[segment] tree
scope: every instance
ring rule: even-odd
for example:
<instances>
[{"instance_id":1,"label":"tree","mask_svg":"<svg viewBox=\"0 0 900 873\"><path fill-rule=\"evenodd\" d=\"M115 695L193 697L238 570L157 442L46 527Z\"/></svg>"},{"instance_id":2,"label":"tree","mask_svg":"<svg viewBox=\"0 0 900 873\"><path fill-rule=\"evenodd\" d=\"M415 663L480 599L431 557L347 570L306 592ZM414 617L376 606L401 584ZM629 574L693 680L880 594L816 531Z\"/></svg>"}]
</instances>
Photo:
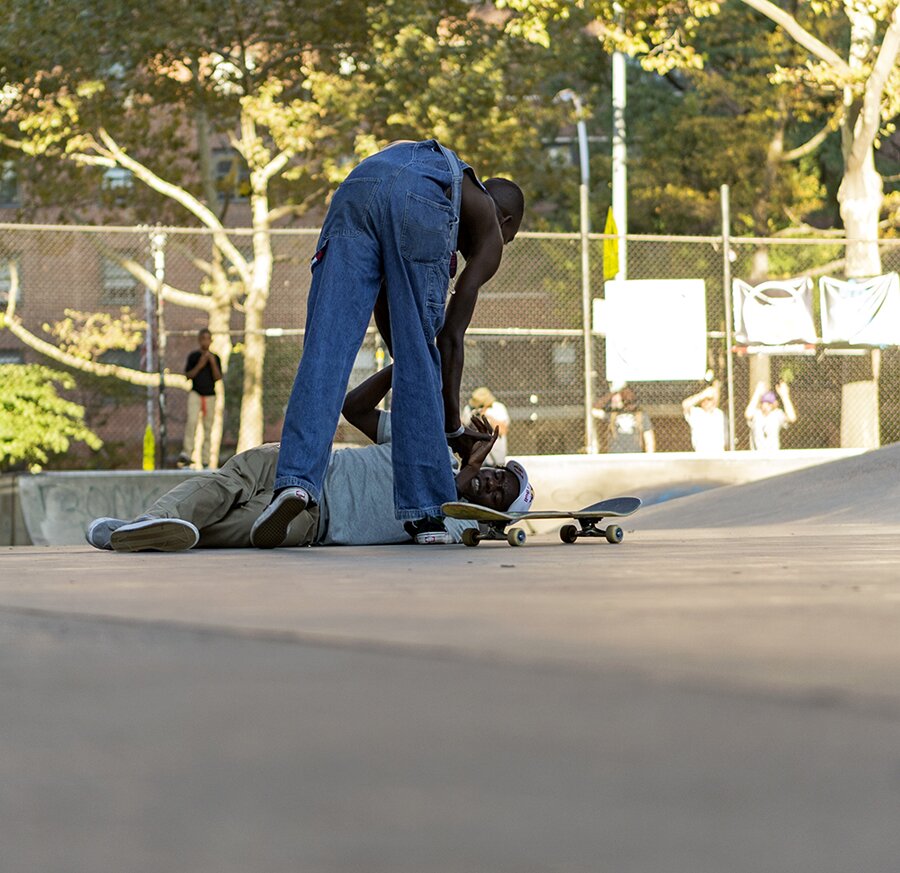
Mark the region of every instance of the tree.
<instances>
[{"instance_id":1,"label":"tree","mask_svg":"<svg viewBox=\"0 0 900 873\"><path fill-rule=\"evenodd\" d=\"M503 35L501 27L477 16L463 0L406 0L369 4L329 0L221 5L207 0L185 6L172 0L153 5L84 0L80 14L62 21L37 0L12 0L0 14L3 73L9 83L0 99L0 144L56 171L46 177L76 176L111 168L125 170L160 202L173 204L194 223L210 231L211 256L200 264L207 278L199 293L162 284L164 300L206 311L224 365L229 358L228 330L236 306L244 315L244 358L239 450L262 439L262 384L265 350L263 315L269 295L273 261L270 229L314 203L320 203L354 162L399 136L440 136L492 174L526 169L538 176L542 150L538 135L518 121L539 77L533 45ZM227 199L221 205L210 158L213 141L227 142L233 150L235 174L246 177L252 232L250 257L236 245L226 226ZM122 264L155 293L158 284L142 264L124 259ZM135 216L149 216L151 203L135 197L130 205ZM65 361L88 372L100 372L96 361ZM42 351L48 351L19 327L18 335ZM75 184L67 188L77 204L79 191Z\"/></svg>"},{"instance_id":2,"label":"tree","mask_svg":"<svg viewBox=\"0 0 900 873\"><path fill-rule=\"evenodd\" d=\"M0 368L0 472L24 463L32 472L37 471L54 456L67 452L73 442L83 442L94 451L102 447L102 440L83 424L84 412L82 407L59 396L58 389L72 389L75 381L67 374L37 365L2 364Z\"/></svg>"},{"instance_id":3,"label":"tree","mask_svg":"<svg viewBox=\"0 0 900 873\"><path fill-rule=\"evenodd\" d=\"M849 277L873 276L881 272L878 238L884 197L882 179L876 167L875 150L884 134L893 131L893 120L900 111L900 72L896 63L900 49L900 4L887 2L862 3L855 0L823 0L795 6L793 14L770 0L740 0L780 28L802 51L795 64L772 69L768 78L773 84L792 83L813 89L830 100L841 135L843 170L837 197L847 240L845 274ZM595 21L595 32L606 47L620 49L638 57L646 68L664 74L679 68L701 68L704 61L694 42L702 20L719 14L725 3L713 0L655 3L640 1L604 4L596 0L579 0L574 4L552 0L497 0L498 5L519 13L508 25L547 43L547 21L570 15L573 7L589 10ZM844 388L842 439L845 445L878 445L877 353L869 374L855 374ZM846 51L846 59L817 34L825 27L831 36L836 27Z\"/></svg>"}]
</instances>

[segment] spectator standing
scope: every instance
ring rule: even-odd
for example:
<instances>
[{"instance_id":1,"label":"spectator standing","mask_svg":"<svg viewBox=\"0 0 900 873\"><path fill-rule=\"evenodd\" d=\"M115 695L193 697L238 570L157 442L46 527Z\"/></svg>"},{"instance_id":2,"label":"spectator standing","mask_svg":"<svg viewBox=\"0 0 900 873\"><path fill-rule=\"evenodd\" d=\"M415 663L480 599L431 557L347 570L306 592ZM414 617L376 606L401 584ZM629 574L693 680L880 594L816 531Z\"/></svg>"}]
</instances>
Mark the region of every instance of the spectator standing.
<instances>
[{"instance_id":1,"label":"spectator standing","mask_svg":"<svg viewBox=\"0 0 900 873\"><path fill-rule=\"evenodd\" d=\"M608 433L608 453L620 453L655 452L655 436L650 415L641 409L633 390L626 385L615 388L599 399L592 410L594 417L607 423Z\"/></svg>"},{"instance_id":2,"label":"spectator standing","mask_svg":"<svg viewBox=\"0 0 900 873\"><path fill-rule=\"evenodd\" d=\"M725 451L727 435L727 423L724 413L719 407L719 383L716 381L699 392L683 400L682 405L684 417L690 428L692 446L695 452L702 454L718 454Z\"/></svg>"},{"instance_id":3,"label":"spectator standing","mask_svg":"<svg viewBox=\"0 0 900 873\"><path fill-rule=\"evenodd\" d=\"M745 412L745 417L750 429L751 449L758 451L776 451L781 448L780 443L781 433L788 425L796 422L797 416L791 400L788 384L781 380L776 386L775 391L767 390L763 383L758 383ZM779 397L784 408L779 408Z\"/></svg>"},{"instance_id":4,"label":"spectator standing","mask_svg":"<svg viewBox=\"0 0 900 873\"><path fill-rule=\"evenodd\" d=\"M501 402L497 400L489 388L483 386L475 389L470 396L469 402L464 412L463 423L468 424L474 416L479 415L484 417L498 431L499 435L490 453L487 457L486 464L494 466L501 466L505 464L508 450L507 443L507 437L510 425L510 417L506 406Z\"/></svg>"},{"instance_id":5,"label":"spectator standing","mask_svg":"<svg viewBox=\"0 0 900 873\"><path fill-rule=\"evenodd\" d=\"M201 463L204 468L208 468L210 464L212 425L214 414L215 383L222 378L220 357L210 350L212 335L206 327L197 333L198 348L189 354L185 366L185 375L191 381L192 387L188 395L187 414L182 450L176 463L180 467L191 466L198 424L202 424L203 432L203 439L201 451Z\"/></svg>"}]
</instances>

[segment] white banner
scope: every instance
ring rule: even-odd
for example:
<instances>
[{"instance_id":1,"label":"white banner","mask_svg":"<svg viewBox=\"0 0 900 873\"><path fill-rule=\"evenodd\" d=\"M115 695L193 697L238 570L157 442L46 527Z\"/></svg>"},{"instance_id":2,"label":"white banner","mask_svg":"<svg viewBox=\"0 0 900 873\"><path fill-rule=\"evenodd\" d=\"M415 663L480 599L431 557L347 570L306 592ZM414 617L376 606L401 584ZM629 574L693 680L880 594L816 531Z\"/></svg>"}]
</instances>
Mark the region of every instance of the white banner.
<instances>
[{"instance_id":1,"label":"white banner","mask_svg":"<svg viewBox=\"0 0 900 873\"><path fill-rule=\"evenodd\" d=\"M767 281L754 286L739 279L733 280L734 335L736 343L747 344L782 345L792 343L816 343L817 337L813 314L812 280L808 278L798 278Z\"/></svg>"},{"instance_id":2,"label":"white banner","mask_svg":"<svg viewBox=\"0 0 900 873\"><path fill-rule=\"evenodd\" d=\"M650 381L703 380L707 367L707 335L705 282L700 279L679 280L614 280L605 282L605 302L602 308L602 319L606 337L606 379L612 383Z\"/></svg>"},{"instance_id":3,"label":"white banner","mask_svg":"<svg viewBox=\"0 0 900 873\"><path fill-rule=\"evenodd\" d=\"M819 283L822 320L822 338L825 343L845 342L858 345L900 345L900 276L896 272L872 278L845 281L827 277L821 278Z\"/></svg>"}]
</instances>

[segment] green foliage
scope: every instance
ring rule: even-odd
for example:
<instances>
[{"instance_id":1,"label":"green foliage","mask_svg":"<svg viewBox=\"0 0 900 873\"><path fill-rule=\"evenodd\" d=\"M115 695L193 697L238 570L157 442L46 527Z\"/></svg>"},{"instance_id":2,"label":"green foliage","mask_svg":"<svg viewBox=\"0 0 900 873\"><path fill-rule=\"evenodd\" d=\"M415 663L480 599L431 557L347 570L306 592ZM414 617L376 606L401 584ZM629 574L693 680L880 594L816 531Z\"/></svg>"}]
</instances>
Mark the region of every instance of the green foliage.
<instances>
[{"instance_id":1,"label":"green foliage","mask_svg":"<svg viewBox=\"0 0 900 873\"><path fill-rule=\"evenodd\" d=\"M68 375L43 366L6 364L0 366L0 471L23 464L33 471L38 470L54 456L67 452L74 441L83 442L93 450L99 449L103 442L83 424L84 412L82 407L59 396L58 389L72 389L75 381Z\"/></svg>"}]
</instances>

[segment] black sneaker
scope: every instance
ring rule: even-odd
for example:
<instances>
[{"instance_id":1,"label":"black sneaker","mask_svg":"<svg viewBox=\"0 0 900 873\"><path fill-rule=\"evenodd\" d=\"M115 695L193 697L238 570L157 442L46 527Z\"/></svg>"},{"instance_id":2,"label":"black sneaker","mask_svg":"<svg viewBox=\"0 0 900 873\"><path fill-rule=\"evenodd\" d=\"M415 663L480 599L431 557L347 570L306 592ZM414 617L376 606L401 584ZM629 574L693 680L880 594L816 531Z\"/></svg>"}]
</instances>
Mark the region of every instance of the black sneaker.
<instances>
[{"instance_id":1,"label":"black sneaker","mask_svg":"<svg viewBox=\"0 0 900 873\"><path fill-rule=\"evenodd\" d=\"M449 544L453 542L452 535L447 531L441 518L428 516L414 521L404 522L404 528L416 544Z\"/></svg>"},{"instance_id":2,"label":"black sneaker","mask_svg":"<svg viewBox=\"0 0 900 873\"><path fill-rule=\"evenodd\" d=\"M307 506L311 501L308 493L301 487L291 486L278 492L253 525L250 536L251 544L258 548L274 548L281 545L286 538L290 524Z\"/></svg>"}]
</instances>

